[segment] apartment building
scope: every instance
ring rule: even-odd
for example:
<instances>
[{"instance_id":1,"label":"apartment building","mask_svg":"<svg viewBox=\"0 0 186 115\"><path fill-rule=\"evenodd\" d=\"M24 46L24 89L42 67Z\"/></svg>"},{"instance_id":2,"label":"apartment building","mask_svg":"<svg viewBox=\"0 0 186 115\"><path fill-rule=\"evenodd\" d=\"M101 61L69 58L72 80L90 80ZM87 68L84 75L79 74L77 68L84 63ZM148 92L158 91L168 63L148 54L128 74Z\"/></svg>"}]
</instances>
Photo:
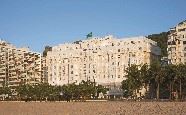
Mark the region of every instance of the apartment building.
<instances>
[{"instance_id":1,"label":"apartment building","mask_svg":"<svg viewBox=\"0 0 186 115\"><path fill-rule=\"evenodd\" d=\"M116 85L116 86L120 85L121 81L126 79L125 77L126 73L125 72L126 68L132 64L138 64L136 65L145 64L150 64L154 60L160 59L159 58L161 51L156 42L153 41L145 37L138 37L118 39L111 36L106 36L101 38L99 37L94 37L90 39L77 41L73 43L60 44L51 48L53 49L47 53L46 62L48 69L48 80L49 84L56 85L62 85L72 83L79 83L83 80L90 80L102 85L109 86Z\"/></svg>"},{"instance_id":2,"label":"apartment building","mask_svg":"<svg viewBox=\"0 0 186 115\"><path fill-rule=\"evenodd\" d=\"M48 68L46 64L46 57L43 57L42 55L41 60L41 74L42 78L41 76L42 80L41 78L42 83L48 83L48 70L47 72Z\"/></svg>"},{"instance_id":3,"label":"apartment building","mask_svg":"<svg viewBox=\"0 0 186 115\"><path fill-rule=\"evenodd\" d=\"M31 51L27 48L17 48L11 44L4 41L0 40L0 87L7 86L11 88L12 90L16 88L15 87L20 85L21 83L32 84L36 84L40 82L41 82L42 79L40 78L42 77L41 72L41 54L39 53L33 52Z\"/></svg>"},{"instance_id":4,"label":"apartment building","mask_svg":"<svg viewBox=\"0 0 186 115\"><path fill-rule=\"evenodd\" d=\"M168 52L168 56L169 64L173 64L186 63L186 20L184 21L179 23L176 27L172 28L171 27L169 32L168 39L168 49L167 47Z\"/></svg>"}]
</instances>

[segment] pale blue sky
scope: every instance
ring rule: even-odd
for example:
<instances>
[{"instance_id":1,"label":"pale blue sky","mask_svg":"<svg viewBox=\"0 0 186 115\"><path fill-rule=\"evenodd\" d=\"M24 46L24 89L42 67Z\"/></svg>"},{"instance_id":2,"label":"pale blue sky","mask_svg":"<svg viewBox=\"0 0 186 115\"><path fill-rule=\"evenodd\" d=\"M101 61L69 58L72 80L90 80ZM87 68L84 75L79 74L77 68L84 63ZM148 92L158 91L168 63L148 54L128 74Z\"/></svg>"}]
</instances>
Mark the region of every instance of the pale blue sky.
<instances>
[{"instance_id":1,"label":"pale blue sky","mask_svg":"<svg viewBox=\"0 0 186 115\"><path fill-rule=\"evenodd\" d=\"M24 46L28 46L35 51L42 52L45 45L55 45L66 42L70 42L81 39L85 39L85 35L92 31L94 36L102 36L106 35L111 34L117 37L123 37L143 35L147 35L164 31L168 31L169 28L174 26L181 21L186 20L186 0L0 0L0 37L9 42L14 44L19 47Z\"/></svg>"}]
</instances>

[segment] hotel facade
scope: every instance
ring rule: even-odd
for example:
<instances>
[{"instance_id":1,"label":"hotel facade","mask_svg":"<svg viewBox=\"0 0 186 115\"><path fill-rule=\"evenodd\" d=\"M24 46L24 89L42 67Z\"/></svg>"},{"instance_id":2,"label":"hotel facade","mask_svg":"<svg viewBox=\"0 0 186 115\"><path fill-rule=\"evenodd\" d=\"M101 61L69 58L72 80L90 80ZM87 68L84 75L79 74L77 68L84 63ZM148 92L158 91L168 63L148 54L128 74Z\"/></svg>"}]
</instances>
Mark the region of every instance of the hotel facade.
<instances>
[{"instance_id":1,"label":"hotel facade","mask_svg":"<svg viewBox=\"0 0 186 115\"><path fill-rule=\"evenodd\" d=\"M9 87L13 90L15 90L17 86L18 86L21 84L36 84L42 82L41 65L41 54L39 53L33 52L31 51L27 48L17 48L11 44L4 41L0 40L0 87L5 87L3 86Z\"/></svg>"},{"instance_id":2,"label":"hotel facade","mask_svg":"<svg viewBox=\"0 0 186 115\"><path fill-rule=\"evenodd\" d=\"M52 47L52 51L48 51L46 59L46 64L48 72L48 83L52 85L61 85L73 83L79 83L83 80L89 80L105 86L119 86L125 78L126 72L125 73L126 68L133 64L139 65L144 64L149 64L155 60L159 60L161 54L161 50L157 45L157 43L145 37L138 37L118 39L111 36L106 36L102 38L98 38L94 37L89 39L77 41L73 43L60 44L56 46Z\"/></svg>"},{"instance_id":3,"label":"hotel facade","mask_svg":"<svg viewBox=\"0 0 186 115\"><path fill-rule=\"evenodd\" d=\"M168 49L168 56L169 64L177 64L181 63L186 64L186 20L182 22L181 22L175 27L170 29L168 39L168 43L167 41L168 46L167 51Z\"/></svg>"}]
</instances>

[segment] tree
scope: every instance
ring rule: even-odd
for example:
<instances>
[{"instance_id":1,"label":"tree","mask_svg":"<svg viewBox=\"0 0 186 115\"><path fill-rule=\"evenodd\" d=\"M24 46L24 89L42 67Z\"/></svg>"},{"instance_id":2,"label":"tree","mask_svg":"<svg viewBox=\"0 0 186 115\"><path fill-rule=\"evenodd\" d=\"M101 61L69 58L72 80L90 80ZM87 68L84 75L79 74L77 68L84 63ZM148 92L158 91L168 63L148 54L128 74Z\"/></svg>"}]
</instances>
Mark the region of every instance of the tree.
<instances>
[{"instance_id":1,"label":"tree","mask_svg":"<svg viewBox=\"0 0 186 115\"><path fill-rule=\"evenodd\" d=\"M11 96L12 93L10 88L6 86L2 86L4 87L0 87L0 95L5 95L3 97L3 101L6 94L8 97Z\"/></svg>"},{"instance_id":2,"label":"tree","mask_svg":"<svg viewBox=\"0 0 186 115\"><path fill-rule=\"evenodd\" d=\"M133 89L132 91L130 87L129 86L129 82L127 78L126 80L124 80L121 82L122 86L121 87L123 90L123 96L126 98L130 97L130 95L131 97L133 93Z\"/></svg>"},{"instance_id":3,"label":"tree","mask_svg":"<svg viewBox=\"0 0 186 115\"><path fill-rule=\"evenodd\" d=\"M165 74L164 71L165 73L165 68L162 68L160 64L157 62L155 62L151 64L149 70L148 71L148 75L150 78L149 77L150 84L153 84L155 81L156 85L156 96L157 100L159 100L160 94L160 84L163 82Z\"/></svg>"},{"instance_id":4,"label":"tree","mask_svg":"<svg viewBox=\"0 0 186 115\"><path fill-rule=\"evenodd\" d=\"M126 69L126 73L127 73L126 77L127 79L125 83L123 80L122 88L127 88L122 90L127 91L129 92L126 94L132 94L130 93L134 91L134 97L136 97L136 93L138 89L139 90L141 88L142 84L141 80L142 81L140 77L140 73L139 66L135 65L132 65ZM127 85L126 87L123 85Z\"/></svg>"},{"instance_id":5,"label":"tree","mask_svg":"<svg viewBox=\"0 0 186 115\"><path fill-rule=\"evenodd\" d=\"M186 65L182 64L180 64L176 66L176 76L175 77L178 82L179 80L179 93L180 91L179 95L180 101L182 98L182 81L184 84L184 81L186 77Z\"/></svg>"},{"instance_id":6,"label":"tree","mask_svg":"<svg viewBox=\"0 0 186 115\"><path fill-rule=\"evenodd\" d=\"M95 85L94 87L94 82L88 81L90 80L86 81L83 80L79 85L81 93L80 91L80 93L83 98L84 99L88 99L86 98L90 99L92 95L93 96L94 96L96 92Z\"/></svg>"},{"instance_id":7,"label":"tree","mask_svg":"<svg viewBox=\"0 0 186 115\"><path fill-rule=\"evenodd\" d=\"M101 85L97 85L96 87L95 85L96 91L96 95L97 93L96 97L97 99L100 93L107 94L105 93L109 90L108 89Z\"/></svg>"},{"instance_id":8,"label":"tree","mask_svg":"<svg viewBox=\"0 0 186 115\"><path fill-rule=\"evenodd\" d=\"M172 93L174 88L174 84L176 73L176 67L177 69L176 65L167 65L166 67L166 71L165 84L167 82L169 85L169 91L170 95L169 93L169 98L171 101L172 97Z\"/></svg>"},{"instance_id":9,"label":"tree","mask_svg":"<svg viewBox=\"0 0 186 115\"><path fill-rule=\"evenodd\" d=\"M141 84L142 82L145 86L146 88L149 84L150 80L150 75L149 77L148 72L149 66L146 64L145 64L141 66L139 72L140 70L140 76Z\"/></svg>"},{"instance_id":10,"label":"tree","mask_svg":"<svg viewBox=\"0 0 186 115\"><path fill-rule=\"evenodd\" d=\"M26 101L31 100L34 96L34 91L36 90L34 90L32 85L26 84L21 84L23 85L19 85L17 88L17 91L20 98L22 101L22 99Z\"/></svg>"},{"instance_id":11,"label":"tree","mask_svg":"<svg viewBox=\"0 0 186 115\"><path fill-rule=\"evenodd\" d=\"M47 56L47 52L50 51L52 51L52 47L48 46L45 46L45 48L43 52L43 56L46 57Z\"/></svg>"}]
</instances>

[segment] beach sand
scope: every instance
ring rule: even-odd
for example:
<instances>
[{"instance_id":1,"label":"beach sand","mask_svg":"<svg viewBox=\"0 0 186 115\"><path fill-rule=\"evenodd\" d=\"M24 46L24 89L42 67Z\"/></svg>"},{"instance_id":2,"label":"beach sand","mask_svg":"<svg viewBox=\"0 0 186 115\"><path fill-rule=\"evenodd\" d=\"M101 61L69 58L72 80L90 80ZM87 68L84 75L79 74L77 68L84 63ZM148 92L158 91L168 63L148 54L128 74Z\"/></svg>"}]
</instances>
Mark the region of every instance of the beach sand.
<instances>
[{"instance_id":1,"label":"beach sand","mask_svg":"<svg viewBox=\"0 0 186 115\"><path fill-rule=\"evenodd\" d=\"M186 102L125 102L113 101L109 101L107 102L0 102L0 115L186 115Z\"/></svg>"}]
</instances>

